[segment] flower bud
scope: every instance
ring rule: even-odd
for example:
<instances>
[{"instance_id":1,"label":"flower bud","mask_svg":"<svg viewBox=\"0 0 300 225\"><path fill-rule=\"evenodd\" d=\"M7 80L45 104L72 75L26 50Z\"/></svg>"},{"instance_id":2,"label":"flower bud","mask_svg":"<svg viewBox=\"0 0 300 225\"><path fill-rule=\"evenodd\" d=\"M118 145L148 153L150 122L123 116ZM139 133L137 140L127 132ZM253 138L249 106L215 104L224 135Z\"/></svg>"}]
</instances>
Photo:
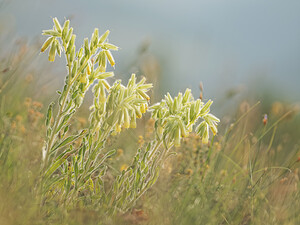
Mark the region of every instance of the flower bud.
<instances>
[{"instance_id":1,"label":"flower bud","mask_svg":"<svg viewBox=\"0 0 300 225\"><path fill-rule=\"evenodd\" d=\"M124 128L126 128L126 129L130 127L130 122L128 110L126 108L123 110L124 116Z\"/></svg>"},{"instance_id":2,"label":"flower bud","mask_svg":"<svg viewBox=\"0 0 300 225\"><path fill-rule=\"evenodd\" d=\"M181 136L183 137L187 137L188 135L186 131L186 129L182 121L180 119L179 123L179 127L181 132Z\"/></svg>"},{"instance_id":3,"label":"flower bud","mask_svg":"<svg viewBox=\"0 0 300 225\"><path fill-rule=\"evenodd\" d=\"M91 64L92 63L88 62L87 69L87 74L90 75L91 73Z\"/></svg>"},{"instance_id":4,"label":"flower bud","mask_svg":"<svg viewBox=\"0 0 300 225\"><path fill-rule=\"evenodd\" d=\"M136 113L133 111L130 121L130 128L136 128Z\"/></svg>"},{"instance_id":5,"label":"flower bud","mask_svg":"<svg viewBox=\"0 0 300 225\"><path fill-rule=\"evenodd\" d=\"M97 76L97 79L105 79L111 77L115 76L114 75L114 73L112 72L104 72L106 73L102 73Z\"/></svg>"},{"instance_id":6,"label":"flower bud","mask_svg":"<svg viewBox=\"0 0 300 225\"><path fill-rule=\"evenodd\" d=\"M213 133L213 135L216 135L218 131L216 126L217 125L213 124L209 126L211 127L210 128Z\"/></svg>"},{"instance_id":7,"label":"flower bud","mask_svg":"<svg viewBox=\"0 0 300 225\"><path fill-rule=\"evenodd\" d=\"M194 122L195 118L196 118L195 107L195 102L192 102L190 108L189 107L190 114L189 112L190 116L190 122Z\"/></svg>"},{"instance_id":8,"label":"flower bud","mask_svg":"<svg viewBox=\"0 0 300 225\"><path fill-rule=\"evenodd\" d=\"M99 98L100 102L105 103L106 101L106 97L105 90L103 85L100 85L100 94Z\"/></svg>"},{"instance_id":9,"label":"flower bud","mask_svg":"<svg viewBox=\"0 0 300 225\"><path fill-rule=\"evenodd\" d=\"M104 43L103 45L103 49L104 48L108 50L113 50L117 51L118 49L118 47L112 44L108 43Z\"/></svg>"},{"instance_id":10,"label":"flower bud","mask_svg":"<svg viewBox=\"0 0 300 225\"><path fill-rule=\"evenodd\" d=\"M203 133L202 139L202 143L204 144L207 144L209 139L209 128L207 124Z\"/></svg>"},{"instance_id":11,"label":"flower bud","mask_svg":"<svg viewBox=\"0 0 300 225\"><path fill-rule=\"evenodd\" d=\"M65 40L66 41L64 42L68 44L70 41L73 34L73 29L72 26L69 30Z\"/></svg>"},{"instance_id":12,"label":"flower bud","mask_svg":"<svg viewBox=\"0 0 300 225\"><path fill-rule=\"evenodd\" d=\"M106 56L104 52L105 51L101 51L99 54L97 59L100 72L105 72L106 70Z\"/></svg>"},{"instance_id":13,"label":"flower bud","mask_svg":"<svg viewBox=\"0 0 300 225\"><path fill-rule=\"evenodd\" d=\"M78 61L76 60L73 65L72 72L71 71L71 75L72 79L77 73L77 71L78 67L77 69L78 63Z\"/></svg>"},{"instance_id":14,"label":"flower bud","mask_svg":"<svg viewBox=\"0 0 300 225\"><path fill-rule=\"evenodd\" d=\"M134 73L132 73L131 77L128 82L127 87L130 88L134 86L136 82L136 78Z\"/></svg>"},{"instance_id":15,"label":"flower bud","mask_svg":"<svg viewBox=\"0 0 300 225\"><path fill-rule=\"evenodd\" d=\"M203 121L196 127L195 131L198 135L202 137L204 133L205 128L206 130L207 123L204 121Z\"/></svg>"},{"instance_id":16,"label":"flower bud","mask_svg":"<svg viewBox=\"0 0 300 225\"><path fill-rule=\"evenodd\" d=\"M60 44L58 40L55 40L56 44L56 50L58 55L61 56L61 48Z\"/></svg>"},{"instance_id":17,"label":"flower bud","mask_svg":"<svg viewBox=\"0 0 300 225\"><path fill-rule=\"evenodd\" d=\"M68 46L67 51L66 53L70 53L72 49L73 48L75 43L76 35L73 34L70 41Z\"/></svg>"},{"instance_id":18,"label":"flower bud","mask_svg":"<svg viewBox=\"0 0 300 225\"><path fill-rule=\"evenodd\" d=\"M152 83L147 83L149 84L145 84L138 86L138 89L142 90L146 90L146 91L154 86L153 85Z\"/></svg>"},{"instance_id":19,"label":"flower bud","mask_svg":"<svg viewBox=\"0 0 300 225\"><path fill-rule=\"evenodd\" d=\"M117 133L121 132L121 125L120 124L116 124L116 126L115 130Z\"/></svg>"},{"instance_id":20,"label":"flower bud","mask_svg":"<svg viewBox=\"0 0 300 225\"><path fill-rule=\"evenodd\" d=\"M110 51L108 50L106 50L104 51L107 58L112 67L115 65L115 62L113 57Z\"/></svg>"},{"instance_id":21,"label":"flower bud","mask_svg":"<svg viewBox=\"0 0 300 225\"><path fill-rule=\"evenodd\" d=\"M136 115L137 118L141 118L142 117L142 113L141 113L140 109L139 109L135 107L134 107Z\"/></svg>"},{"instance_id":22,"label":"flower bud","mask_svg":"<svg viewBox=\"0 0 300 225\"><path fill-rule=\"evenodd\" d=\"M123 111L119 111L118 124L123 124L124 120L124 115Z\"/></svg>"},{"instance_id":23,"label":"flower bud","mask_svg":"<svg viewBox=\"0 0 300 225\"><path fill-rule=\"evenodd\" d=\"M145 113L146 113L146 109L144 104L141 104L140 109L140 110L142 114Z\"/></svg>"},{"instance_id":24,"label":"flower bud","mask_svg":"<svg viewBox=\"0 0 300 225\"><path fill-rule=\"evenodd\" d=\"M41 52L44 52L50 45L53 41L54 39L55 41L55 37L49 37L44 43L41 49Z\"/></svg>"},{"instance_id":25,"label":"flower bud","mask_svg":"<svg viewBox=\"0 0 300 225\"><path fill-rule=\"evenodd\" d=\"M182 102L184 104L190 100L191 96L191 89L187 88L185 92L183 97Z\"/></svg>"},{"instance_id":26,"label":"flower bud","mask_svg":"<svg viewBox=\"0 0 300 225\"><path fill-rule=\"evenodd\" d=\"M84 41L84 48L86 57L88 54L89 56L90 50L89 49L89 45L88 38L85 38Z\"/></svg>"},{"instance_id":27,"label":"flower bud","mask_svg":"<svg viewBox=\"0 0 300 225\"><path fill-rule=\"evenodd\" d=\"M70 62L73 62L75 58L75 46L73 46L70 53Z\"/></svg>"},{"instance_id":28,"label":"flower bud","mask_svg":"<svg viewBox=\"0 0 300 225\"><path fill-rule=\"evenodd\" d=\"M209 112L211 104L214 102L210 100L202 107L202 108L200 112L201 115L203 115Z\"/></svg>"},{"instance_id":29,"label":"flower bud","mask_svg":"<svg viewBox=\"0 0 300 225\"><path fill-rule=\"evenodd\" d=\"M177 100L178 98L178 107L180 110L182 103L182 94L180 91L178 94Z\"/></svg>"},{"instance_id":30,"label":"flower bud","mask_svg":"<svg viewBox=\"0 0 300 225\"><path fill-rule=\"evenodd\" d=\"M92 35L90 43L90 48L91 52L92 50L96 45L97 47L98 39L99 32L97 28L96 29L95 27L94 32Z\"/></svg>"},{"instance_id":31,"label":"flower bud","mask_svg":"<svg viewBox=\"0 0 300 225\"><path fill-rule=\"evenodd\" d=\"M176 97L175 96L172 109L171 113L174 113L178 111L179 109L178 98Z\"/></svg>"},{"instance_id":32,"label":"flower bud","mask_svg":"<svg viewBox=\"0 0 300 225\"><path fill-rule=\"evenodd\" d=\"M110 86L106 80L102 80L102 82L106 89L109 90L110 88Z\"/></svg>"},{"instance_id":33,"label":"flower bud","mask_svg":"<svg viewBox=\"0 0 300 225\"><path fill-rule=\"evenodd\" d=\"M42 36L43 35L48 35L56 37L59 37L60 35L61 34L57 31L53 30L43 30Z\"/></svg>"},{"instance_id":34,"label":"flower bud","mask_svg":"<svg viewBox=\"0 0 300 225\"><path fill-rule=\"evenodd\" d=\"M195 117L199 116L201 105L201 100L199 99L197 99L195 103L195 116L197 116ZM194 118L196 119L198 118Z\"/></svg>"},{"instance_id":35,"label":"flower bud","mask_svg":"<svg viewBox=\"0 0 300 225\"><path fill-rule=\"evenodd\" d=\"M99 44L101 44L105 41L108 36L110 32L108 29L100 38L99 40Z\"/></svg>"},{"instance_id":36,"label":"flower bud","mask_svg":"<svg viewBox=\"0 0 300 225\"><path fill-rule=\"evenodd\" d=\"M211 114L207 114L206 116L205 114L205 118L207 118L212 121L214 122L218 122L217 123L221 121L218 119L218 118Z\"/></svg>"},{"instance_id":37,"label":"flower bud","mask_svg":"<svg viewBox=\"0 0 300 225\"><path fill-rule=\"evenodd\" d=\"M149 101L150 99L150 97L144 92L138 89L137 90L138 94L144 98L145 100Z\"/></svg>"},{"instance_id":38,"label":"flower bud","mask_svg":"<svg viewBox=\"0 0 300 225\"><path fill-rule=\"evenodd\" d=\"M184 121L186 124L189 124L190 120L190 111L189 110L185 110L185 114Z\"/></svg>"},{"instance_id":39,"label":"flower bud","mask_svg":"<svg viewBox=\"0 0 300 225\"><path fill-rule=\"evenodd\" d=\"M56 42L52 42L51 47L49 53L49 57L48 58L50 62L53 62L55 60L56 48Z\"/></svg>"},{"instance_id":40,"label":"flower bud","mask_svg":"<svg viewBox=\"0 0 300 225\"><path fill-rule=\"evenodd\" d=\"M175 131L174 144L175 147L180 147L181 133L179 126Z\"/></svg>"},{"instance_id":41,"label":"flower bud","mask_svg":"<svg viewBox=\"0 0 300 225\"><path fill-rule=\"evenodd\" d=\"M60 33L62 32L62 29L60 24L56 17L52 19L54 20L53 21L55 25L56 30Z\"/></svg>"},{"instance_id":42,"label":"flower bud","mask_svg":"<svg viewBox=\"0 0 300 225\"><path fill-rule=\"evenodd\" d=\"M80 48L78 52L78 56L77 56L79 59L82 58L83 54L83 48Z\"/></svg>"},{"instance_id":43,"label":"flower bud","mask_svg":"<svg viewBox=\"0 0 300 225\"><path fill-rule=\"evenodd\" d=\"M67 19L64 23L63 29L62 32L62 38L65 42L69 29L69 25L70 21L68 20Z\"/></svg>"}]
</instances>

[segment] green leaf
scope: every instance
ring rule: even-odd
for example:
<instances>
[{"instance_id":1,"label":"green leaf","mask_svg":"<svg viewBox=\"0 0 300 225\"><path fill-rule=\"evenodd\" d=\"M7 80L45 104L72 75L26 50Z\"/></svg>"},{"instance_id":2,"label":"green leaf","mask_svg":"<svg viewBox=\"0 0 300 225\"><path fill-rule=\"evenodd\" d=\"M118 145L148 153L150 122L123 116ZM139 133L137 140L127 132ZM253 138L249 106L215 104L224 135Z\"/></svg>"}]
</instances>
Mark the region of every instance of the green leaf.
<instances>
[{"instance_id":1,"label":"green leaf","mask_svg":"<svg viewBox=\"0 0 300 225\"><path fill-rule=\"evenodd\" d=\"M70 136L64 139L62 142L55 146L51 152L53 152L58 149L67 145L68 144L72 143L73 142L83 135L88 131L86 130L82 130L79 134Z\"/></svg>"},{"instance_id":2,"label":"green leaf","mask_svg":"<svg viewBox=\"0 0 300 225\"><path fill-rule=\"evenodd\" d=\"M46 126L48 127L50 124L50 120L51 122L53 108L54 102L51 102L48 108L46 119Z\"/></svg>"},{"instance_id":3,"label":"green leaf","mask_svg":"<svg viewBox=\"0 0 300 225\"><path fill-rule=\"evenodd\" d=\"M45 178L47 178L55 172L65 161L75 150L74 149L71 153L71 151L67 151L61 154L52 165L46 172L45 174Z\"/></svg>"},{"instance_id":4,"label":"green leaf","mask_svg":"<svg viewBox=\"0 0 300 225\"><path fill-rule=\"evenodd\" d=\"M75 189L77 189L78 173L79 175L78 163L77 158L74 165L75 179Z\"/></svg>"},{"instance_id":5,"label":"green leaf","mask_svg":"<svg viewBox=\"0 0 300 225\"><path fill-rule=\"evenodd\" d=\"M50 189L50 187L54 186L57 182L58 183L64 179L64 175L63 174L61 175L56 176L51 179L47 180L49 181L45 183L47 184L44 186L45 193L46 192Z\"/></svg>"}]
</instances>

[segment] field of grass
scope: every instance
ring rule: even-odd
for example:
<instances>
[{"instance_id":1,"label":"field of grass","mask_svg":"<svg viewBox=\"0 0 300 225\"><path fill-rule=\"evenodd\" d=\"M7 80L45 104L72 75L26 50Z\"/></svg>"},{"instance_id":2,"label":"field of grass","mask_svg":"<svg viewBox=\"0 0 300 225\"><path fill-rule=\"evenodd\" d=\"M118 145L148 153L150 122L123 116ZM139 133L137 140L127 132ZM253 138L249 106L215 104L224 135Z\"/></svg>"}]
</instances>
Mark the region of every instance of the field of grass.
<instances>
[{"instance_id":1,"label":"field of grass","mask_svg":"<svg viewBox=\"0 0 300 225\"><path fill-rule=\"evenodd\" d=\"M299 105L276 101L266 102L254 95L249 96L239 103L237 108L231 110L231 116L221 115L218 135L210 138L209 144L203 144L197 135L193 133L183 139L181 146L173 149L176 154L170 156L164 164L157 182L126 212L117 212L110 216L98 205L79 204L65 205L55 199L41 205L38 189L42 163L42 149L46 133L45 118L48 104L56 98L54 94L60 80L53 82L54 77L58 77L48 63L34 67L34 60L39 48L20 41L6 55L2 55L0 61L0 225L23 224L222 224L300 224L300 183L299 179L300 153L300 128ZM108 139L108 148L116 149L117 153L109 159L109 169L104 179L109 182L128 166L138 147L149 141L154 134L153 120L147 115L138 121L138 129L130 129ZM77 112L72 120L70 129L75 131L86 127L88 122L88 107L85 101L81 111Z\"/></svg>"}]
</instances>

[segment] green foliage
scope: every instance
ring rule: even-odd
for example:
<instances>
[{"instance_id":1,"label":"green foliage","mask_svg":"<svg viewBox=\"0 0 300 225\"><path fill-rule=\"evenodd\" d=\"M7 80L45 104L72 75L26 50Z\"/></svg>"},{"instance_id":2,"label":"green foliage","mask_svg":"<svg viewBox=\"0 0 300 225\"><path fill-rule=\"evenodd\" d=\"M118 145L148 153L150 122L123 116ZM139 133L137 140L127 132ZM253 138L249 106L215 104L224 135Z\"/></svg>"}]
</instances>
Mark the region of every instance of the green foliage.
<instances>
[{"instance_id":1,"label":"green foliage","mask_svg":"<svg viewBox=\"0 0 300 225\"><path fill-rule=\"evenodd\" d=\"M197 136L191 135L178 150L178 154L167 167L163 178L158 182L157 186L165 189L165 193L160 193L145 204L144 211L149 210L154 216L149 224L267 224L271 223L278 224L298 224L300 219L296 212L300 206L299 195L299 158L296 158L300 151L297 147L292 149L286 148L283 156L279 156L282 140L279 145L273 142L275 135L282 136L282 130L277 128L279 122L284 121L288 123L288 116L294 111L289 111L267 122L257 118L258 112L254 112L258 104L250 108L235 122L227 122L225 132L212 140L209 146L200 144ZM162 221L162 214L168 219ZM281 124L281 129L287 125Z\"/></svg>"},{"instance_id":2,"label":"green foliage","mask_svg":"<svg viewBox=\"0 0 300 225\"><path fill-rule=\"evenodd\" d=\"M162 101L148 108L153 117L145 116L137 123L137 118L147 111L149 102L148 91L153 86L142 79L138 81L134 74L126 84L118 80L113 83L109 79L113 74L106 70L106 63L110 61L115 65L111 54L105 53L105 49L117 50L117 47L107 43L108 31L100 38L97 30L94 39L98 36L98 45L103 45L88 60L87 67L78 75L77 82L73 79L78 73L81 61L91 44L87 39L74 55L67 53L71 40L75 46L75 38L68 22L63 27L55 20L54 29L45 33L52 33L43 48L50 51L52 43L56 42L52 54L70 57L72 84L66 79L64 88L58 92L58 100L46 107L52 99L49 93L54 93L53 76L42 63L34 64L35 47L22 42L15 45L0 61L0 224L188 224L299 224L300 191L299 170L299 114L299 107L282 102L269 102L259 96L263 104L251 107L247 102L242 103L238 111L233 110L223 118L219 133L207 143L209 133L215 134L218 120L209 113L210 100L206 104L192 97L189 90L172 98L168 93ZM93 91L93 97L89 112L82 111L88 107L86 102L81 103L89 86ZM89 84L93 70L95 75L93 83ZM69 41L64 48L62 36ZM45 164L46 149L48 153L48 164ZM51 149L49 145L52 134L53 138ZM43 159L41 152L42 146L45 154ZM68 77L70 72L67 59ZM75 100L79 96L83 98Z\"/></svg>"},{"instance_id":3,"label":"green foliage","mask_svg":"<svg viewBox=\"0 0 300 225\"><path fill-rule=\"evenodd\" d=\"M182 137L186 137L201 117L203 120L195 131L202 137L204 143L208 143L209 133L209 127L216 135L218 119L209 112L212 101L208 101L205 105L200 99L194 100L188 88L184 94L180 93L173 99L168 92L164 100L151 107L152 116L155 121L155 138L143 148L138 150L129 167L116 177L112 184L104 184L104 178L108 167L107 160L116 152L106 148L105 144L110 135L116 135L124 129L136 127L136 119L141 117L147 110L150 98L147 93L152 88L152 84L147 84L144 78L138 82L133 73L126 86L122 85L120 80L115 81L111 86L106 79L113 76L113 72L106 72L107 61L114 67L115 62L110 51L119 49L114 45L107 42L108 30L100 37L96 28L89 42L86 37L81 48L76 52L75 37L67 19L62 27L55 17L53 29L44 31L42 35L50 35L41 48L42 53L49 47L49 61L54 61L57 53L60 57L63 51L66 57L68 72L63 89L59 94L57 114L53 118L53 102L49 106L46 119L47 134L43 151L43 163L41 187L44 202L55 199L65 205L82 203L82 204L99 207L110 213L114 213L118 211L128 211L135 203L157 180L161 168L168 156L173 153L169 151L173 145L179 148ZM89 127L75 134L69 134L68 129L71 125L70 120L81 105L87 91L93 83L94 104L90 107Z\"/></svg>"}]
</instances>

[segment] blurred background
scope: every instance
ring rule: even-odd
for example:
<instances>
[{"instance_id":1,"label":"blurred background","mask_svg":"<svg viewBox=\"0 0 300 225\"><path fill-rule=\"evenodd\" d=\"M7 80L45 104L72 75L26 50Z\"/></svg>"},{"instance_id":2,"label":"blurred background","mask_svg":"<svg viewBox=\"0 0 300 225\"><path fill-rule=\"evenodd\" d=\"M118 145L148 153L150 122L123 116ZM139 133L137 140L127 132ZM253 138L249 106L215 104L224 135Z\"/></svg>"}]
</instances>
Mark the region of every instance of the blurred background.
<instances>
[{"instance_id":1,"label":"blurred background","mask_svg":"<svg viewBox=\"0 0 300 225\"><path fill-rule=\"evenodd\" d=\"M217 110L222 110L224 98L243 93L261 96L268 92L272 92L271 96L291 101L299 101L300 93L299 89L300 79L300 12L300 2L296 0L286 2L279 0L253 0L249 1L227 0L200 0L196 1L160 0L145 1L129 0L99 1L61 0L2 0L0 4L0 19L1 39L5 38L12 41L17 37L26 38L28 42L46 39L41 36L41 31L52 26L52 18L57 17L61 22L66 18L70 19L77 35L77 46L81 44L84 37L89 36L95 27L99 28L101 33L107 29L111 30L110 41L120 47L120 51L115 53L116 65L115 71L118 78L128 78L131 72L148 76L147 72L154 74L159 82L157 92L160 97L168 91L174 94L188 87L192 89L195 95L199 95L199 83L203 81L204 91L204 99L212 98L216 103ZM54 65L62 74L64 71L64 60L56 60L61 62ZM47 60L47 54L39 55L37 50L36 59ZM4 54L6 44L1 46L1 53Z\"/></svg>"},{"instance_id":2,"label":"blurred background","mask_svg":"<svg viewBox=\"0 0 300 225\"><path fill-rule=\"evenodd\" d=\"M149 224L278 224L300 224L299 210L300 206L300 144L299 140L300 128L300 0L283 1L279 0L184 0L153 0L149 1L127 0L89 0L0 0L0 224L43 224L46 220L53 224L92 224L105 218L98 212L83 207L66 212L55 204L46 206L42 214L37 203L39 197L34 190L41 166L41 151L44 141L46 129L44 123L47 107L51 101L58 101L55 91L61 89L66 74L65 59L57 57L55 62L49 63L47 54L40 54L41 45L47 39L40 34L53 26L52 18L57 17L61 23L68 18L77 36L76 45L80 46L84 37L90 37L95 27L99 28L100 34L110 29L109 42L119 46L121 50L112 53L116 61L115 79L123 79L125 84L132 73L147 77L148 81L154 83L154 90L151 94L151 103L159 102L168 91L173 95L190 87L196 99L202 95L204 101L213 99L212 111L221 121L218 134L209 145L202 145L198 136L192 134L184 140L181 147L175 150L178 154L165 164L157 184L140 200L131 213L122 216L125 223L116 222L112 224L140 224L148 220ZM118 153L111 162L116 174L129 164L137 148L152 139L153 125L147 116L139 121L138 129L129 129L119 136L111 137L112 148L118 149ZM87 98L72 122L71 133L88 126L89 100ZM254 185L249 187L248 173Z\"/></svg>"}]
</instances>

